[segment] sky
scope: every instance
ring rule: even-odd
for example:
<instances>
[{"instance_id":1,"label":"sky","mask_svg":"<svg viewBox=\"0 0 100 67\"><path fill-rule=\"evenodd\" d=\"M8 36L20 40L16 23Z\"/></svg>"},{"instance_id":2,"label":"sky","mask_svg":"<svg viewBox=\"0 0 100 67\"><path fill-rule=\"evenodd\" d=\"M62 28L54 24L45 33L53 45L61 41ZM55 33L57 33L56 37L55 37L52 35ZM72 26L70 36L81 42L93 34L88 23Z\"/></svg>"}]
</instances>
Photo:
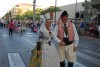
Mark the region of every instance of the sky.
<instances>
[{"instance_id":1,"label":"sky","mask_svg":"<svg viewBox=\"0 0 100 67\"><path fill-rule=\"evenodd\" d=\"M4 16L7 12L17 4L24 3L28 3L32 4L33 2L33 0L0 0L0 17ZM50 6L54 6L55 4L55 0L36 0L36 5L41 6L43 8L49 7ZM71 4L76 2L76 0L57 0L57 6L61 6ZM86 0L77 0L78 2L82 2Z\"/></svg>"}]
</instances>

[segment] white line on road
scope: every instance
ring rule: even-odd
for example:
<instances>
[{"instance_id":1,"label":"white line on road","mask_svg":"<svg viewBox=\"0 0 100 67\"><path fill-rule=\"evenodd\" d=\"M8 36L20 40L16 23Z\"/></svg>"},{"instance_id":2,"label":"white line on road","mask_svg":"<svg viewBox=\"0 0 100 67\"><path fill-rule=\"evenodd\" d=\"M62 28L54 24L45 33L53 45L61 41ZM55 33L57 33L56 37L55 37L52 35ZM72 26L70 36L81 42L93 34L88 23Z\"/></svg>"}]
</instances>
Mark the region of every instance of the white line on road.
<instances>
[{"instance_id":1,"label":"white line on road","mask_svg":"<svg viewBox=\"0 0 100 67\"><path fill-rule=\"evenodd\" d=\"M96 52L85 49L81 49L84 51L92 54L98 56L100 56L100 53L96 53Z\"/></svg>"},{"instance_id":2,"label":"white line on road","mask_svg":"<svg viewBox=\"0 0 100 67\"><path fill-rule=\"evenodd\" d=\"M88 47L84 45L85 46L79 45L81 47L89 49L88 48L90 47Z\"/></svg>"},{"instance_id":3,"label":"white line on road","mask_svg":"<svg viewBox=\"0 0 100 67\"><path fill-rule=\"evenodd\" d=\"M97 44L100 45L100 43Z\"/></svg>"},{"instance_id":4,"label":"white line on road","mask_svg":"<svg viewBox=\"0 0 100 67\"><path fill-rule=\"evenodd\" d=\"M19 54L17 53L8 53L8 57L10 65L10 67L26 67L21 58Z\"/></svg>"},{"instance_id":5,"label":"white line on road","mask_svg":"<svg viewBox=\"0 0 100 67\"><path fill-rule=\"evenodd\" d=\"M6 38L8 35L4 34L2 35L0 35Z\"/></svg>"},{"instance_id":6,"label":"white line on road","mask_svg":"<svg viewBox=\"0 0 100 67\"><path fill-rule=\"evenodd\" d=\"M30 51L29 54L32 54Z\"/></svg>"},{"instance_id":7,"label":"white line on road","mask_svg":"<svg viewBox=\"0 0 100 67\"><path fill-rule=\"evenodd\" d=\"M32 35L34 33L27 33L28 35Z\"/></svg>"},{"instance_id":8,"label":"white line on road","mask_svg":"<svg viewBox=\"0 0 100 67\"><path fill-rule=\"evenodd\" d=\"M74 65L74 67L88 67L84 65L78 62L77 61ZM68 65L67 61L66 59L66 62Z\"/></svg>"},{"instance_id":9,"label":"white line on road","mask_svg":"<svg viewBox=\"0 0 100 67\"><path fill-rule=\"evenodd\" d=\"M97 59L93 57L83 54L79 52L77 52L77 56L78 56L90 62L92 62L92 63L100 66L100 60Z\"/></svg>"},{"instance_id":10,"label":"white line on road","mask_svg":"<svg viewBox=\"0 0 100 67\"><path fill-rule=\"evenodd\" d=\"M32 42L26 38L24 38L26 41L35 46L35 43Z\"/></svg>"}]
</instances>

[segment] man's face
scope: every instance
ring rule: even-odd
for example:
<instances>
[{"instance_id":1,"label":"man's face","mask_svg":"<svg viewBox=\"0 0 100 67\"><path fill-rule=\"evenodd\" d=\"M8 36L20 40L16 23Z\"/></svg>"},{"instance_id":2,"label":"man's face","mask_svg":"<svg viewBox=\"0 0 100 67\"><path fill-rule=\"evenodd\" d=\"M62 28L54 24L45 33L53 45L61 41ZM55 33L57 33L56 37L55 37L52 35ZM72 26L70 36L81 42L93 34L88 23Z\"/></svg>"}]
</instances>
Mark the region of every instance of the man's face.
<instances>
[{"instance_id":1,"label":"man's face","mask_svg":"<svg viewBox=\"0 0 100 67\"><path fill-rule=\"evenodd\" d=\"M68 21L68 16L67 15L62 17L61 18L62 22L65 23Z\"/></svg>"}]
</instances>

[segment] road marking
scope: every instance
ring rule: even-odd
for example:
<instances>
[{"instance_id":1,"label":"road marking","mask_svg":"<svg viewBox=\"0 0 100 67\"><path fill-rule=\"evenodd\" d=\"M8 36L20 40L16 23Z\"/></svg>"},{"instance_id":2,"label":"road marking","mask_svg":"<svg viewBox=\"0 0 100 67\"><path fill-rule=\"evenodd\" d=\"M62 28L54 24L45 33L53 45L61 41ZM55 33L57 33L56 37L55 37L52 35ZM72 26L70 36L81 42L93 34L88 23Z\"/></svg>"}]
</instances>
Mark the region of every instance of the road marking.
<instances>
[{"instance_id":1,"label":"road marking","mask_svg":"<svg viewBox=\"0 0 100 67\"><path fill-rule=\"evenodd\" d=\"M21 58L19 54L20 53L8 53L8 60L9 58L10 67L26 67Z\"/></svg>"},{"instance_id":2,"label":"road marking","mask_svg":"<svg viewBox=\"0 0 100 67\"><path fill-rule=\"evenodd\" d=\"M100 45L100 43L97 44Z\"/></svg>"},{"instance_id":3,"label":"road marking","mask_svg":"<svg viewBox=\"0 0 100 67\"><path fill-rule=\"evenodd\" d=\"M90 47L88 47L84 45L85 46L79 45L81 47L89 49L88 48Z\"/></svg>"},{"instance_id":4,"label":"road marking","mask_svg":"<svg viewBox=\"0 0 100 67\"><path fill-rule=\"evenodd\" d=\"M97 59L93 57L83 54L79 52L77 52L77 56L78 56L90 62L92 62L92 63L97 65L100 66L100 60Z\"/></svg>"},{"instance_id":5,"label":"road marking","mask_svg":"<svg viewBox=\"0 0 100 67\"><path fill-rule=\"evenodd\" d=\"M39 35L31 33L27 33L26 36L33 37L31 36L35 37L39 37L37 36Z\"/></svg>"},{"instance_id":6,"label":"road marking","mask_svg":"<svg viewBox=\"0 0 100 67\"><path fill-rule=\"evenodd\" d=\"M100 49L96 49L99 50L100 52Z\"/></svg>"},{"instance_id":7,"label":"road marking","mask_svg":"<svg viewBox=\"0 0 100 67\"><path fill-rule=\"evenodd\" d=\"M78 62L76 62L75 64L74 62L74 67L88 67ZM68 64L67 59L65 62Z\"/></svg>"},{"instance_id":8,"label":"road marking","mask_svg":"<svg viewBox=\"0 0 100 67\"><path fill-rule=\"evenodd\" d=\"M2 35L0 35L6 38L8 35L4 34Z\"/></svg>"},{"instance_id":9,"label":"road marking","mask_svg":"<svg viewBox=\"0 0 100 67\"><path fill-rule=\"evenodd\" d=\"M100 41L100 40L92 37L81 36L81 37L88 38L88 39Z\"/></svg>"},{"instance_id":10,"label":"road marking","mask_svg":"<svg viewBox=\"0 0 100 67\"><path fill-rule=\"evenodd\" d=\"M26 41L35 46L35 43L34 43L27 39L23 37Z\"/></svg>"},{"instance_id":11,"label":"road marking","mask_svg":"<svg viewBox=\"0 0 100 67\"><path fill-rule=\"evenodd\" d=\"M27 33L28 35L32 35L32 33Z\"/></svg>"},{"instance_id":12,"label":"road marking","mask_svg":"<svg viewBox=\"0 0 100 67\"><path fill-rule=\"evenodd\" d=\"M32 37L34 35L26 35Z\"/></svg>"},{"instance_id":13,"label":"road marking","mask_svg":"<svg viewBox=\"0 0 100 67\"><path fill-rule=\"evenodd\" d=\"M30 51L29 54L32 54Z\"/></svg>"},{"instance_id":14,"label":"road marking","mask_svg":"<svg viewBox=\"0 0 100 67\"><path fill-rule=\"evenodd\" d=\"M100 53L96 53L96 52L85 49L81 49L84 51L92 54L98 56L100 56Z\"/></svg>"}]
</instances>

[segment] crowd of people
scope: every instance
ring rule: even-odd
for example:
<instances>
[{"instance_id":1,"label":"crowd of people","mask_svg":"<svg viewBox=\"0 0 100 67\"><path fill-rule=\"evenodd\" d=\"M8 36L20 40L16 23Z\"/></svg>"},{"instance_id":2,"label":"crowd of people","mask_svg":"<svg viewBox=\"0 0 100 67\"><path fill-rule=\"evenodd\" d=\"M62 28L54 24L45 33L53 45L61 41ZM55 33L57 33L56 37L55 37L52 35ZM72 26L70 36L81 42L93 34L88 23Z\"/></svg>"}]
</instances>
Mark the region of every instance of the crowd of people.
<instances>
[{"instance_id":1,"label":"crowd of people","mask_svg":"<svg viewBox=\"0 0 100 67\"><path fill-rule=\"evenodd\" d=\"M100 25L97 24L97 22L89 22L85 23L84 21L80 21L77 26L77 28L79 35L83 36L87 36L96 38L100 38Z\"/></svg>"},{"instance_id":2,"label":"crowd of people","mask_svg":"<svg viewBox=\"0 0 100 67\"><path fill-rule=\"evenodd\" d=\"M20 20L14 20L12 19L9 21L2 19L0 19L0 28L7 28L9 31L9 35L13 35L13 32L17 32L17 33L21 32L21 33L26 30L26 28L28 25L29 24L25 22Z\"/></svg>"},{"instance_id":3,"label":"crowd of people","mask_svg":"<svg viewBox=\"0 0 100 67\"><path fill-rule=\"evenodd\" d=\"M9 31L9 35L13 35L13 32L20 33L20 31L22 35L22 32L28 30L26 29L31 29L32 32L37 32L39 29L42 23L42 21L38 22L33 22L33 20L18 20L12 19L9 21L8 21L4 19L0 19L0 28L7 28Z\"/></svg>"}]
</instances>

